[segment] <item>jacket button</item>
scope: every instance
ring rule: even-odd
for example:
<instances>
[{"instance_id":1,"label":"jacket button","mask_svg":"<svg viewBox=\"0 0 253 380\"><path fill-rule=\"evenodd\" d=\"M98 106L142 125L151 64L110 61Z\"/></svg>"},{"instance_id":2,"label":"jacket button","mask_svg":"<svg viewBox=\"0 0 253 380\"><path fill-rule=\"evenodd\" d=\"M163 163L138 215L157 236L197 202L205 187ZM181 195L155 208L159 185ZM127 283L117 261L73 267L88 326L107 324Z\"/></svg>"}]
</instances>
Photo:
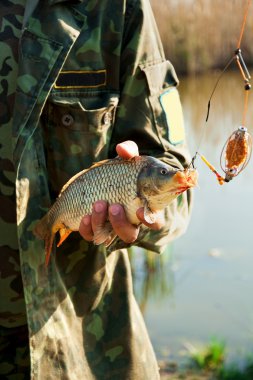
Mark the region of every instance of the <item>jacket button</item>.
<instances>
[{"instance_id":1,"label":"jacket button","mask_svg":"<svg viewBox=\"0 0 253 380\"><path fill-rule=\"evenodd\" d=\"M63 115L61 120L63 125L67 127L69 127L74 123L74 119L72 115L68 114L65 114Z\"/></svg>"},{"instance_id":2,"label":"jacket button","mask_svg":"<svg viewBox=\"0 0 253 380\"><path fill-rule=\"evenodd\" d=\"M106 112L103 117L103 124L107 126L111 123L112 117L111 113L110 112Z\"/></svg>"}]
</instances>

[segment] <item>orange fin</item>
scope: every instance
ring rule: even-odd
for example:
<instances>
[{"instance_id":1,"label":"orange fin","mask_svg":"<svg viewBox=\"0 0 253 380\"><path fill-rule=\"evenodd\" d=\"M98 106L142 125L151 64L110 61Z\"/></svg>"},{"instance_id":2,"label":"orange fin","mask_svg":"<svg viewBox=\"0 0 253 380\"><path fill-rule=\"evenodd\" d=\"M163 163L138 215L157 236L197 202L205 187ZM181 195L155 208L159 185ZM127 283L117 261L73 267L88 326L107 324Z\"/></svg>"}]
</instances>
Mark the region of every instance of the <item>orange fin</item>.
<instances>
[{"instance_id":1,"label":"orange fin","mask_svg":"<svg viewBox=\"0 0 253 380\"><path fill-rule=\"evenodd\" d=\"M46 214L42 219L37 222L33 230L34 235L38 238L45 241L45 265L48 266L52 249L54 238L57 231L57 228L52 228L52 227L49 223L48 218L48 214Z\"/></svg>"},{"instance_id":2,"label":"orange fin","mask_svg":"<svg viewBox=\"0 0 253 380\"><path fill-rule=\"evenodd\" d=\"M38 238L42 240L46 240L47 235L48 236L50 228L49 225L48 218L48 214L46 214L36 223L34 228L33 231L34 235Z\"/></svg>"},{"instance_id":3,"label":"orange fin","mask_svg":"<svg viewBox=\"0 0 253 380\"><path fill-rule=\"evenodd\" d=\"M45 261L45 265L48 266L50 258L50 254L51 254L53 244L55 235L55 233L49 233L45 238L45 255L46 253Z\"/></svg>"},{"instance_id":4,"label":"orange fin","mask_svg":"<svg viewBox=\"0 0 253 380\"><path fill-rule=\"evenodd\" d=\"M57 245L58 248L67 238L71 232L73 232L72 230L66 227L63 227L59 229L60 239Z\"/></svg>"}]
</instances>

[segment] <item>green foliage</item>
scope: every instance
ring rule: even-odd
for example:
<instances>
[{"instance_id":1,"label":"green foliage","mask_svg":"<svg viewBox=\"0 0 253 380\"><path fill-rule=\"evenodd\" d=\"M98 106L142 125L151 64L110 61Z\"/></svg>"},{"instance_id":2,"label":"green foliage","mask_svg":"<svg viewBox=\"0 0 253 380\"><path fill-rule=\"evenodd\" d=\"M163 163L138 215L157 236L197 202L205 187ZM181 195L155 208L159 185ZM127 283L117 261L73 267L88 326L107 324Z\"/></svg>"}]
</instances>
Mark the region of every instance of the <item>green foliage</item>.
<instances>
[{"instance_id":1,"label":"green foliage","mask_svg":"<svg viewBox=\"0 0 253 380\"><path fill-rule=\"evenodd\" d=\"M192 379L199 380L203 379L210 380L253 380L253 359L249 358L243 368L239 368L236 364L225 364L226 358L225 354L226 348L224 341L216 338L212 338L210 342L207 346L202 349L198 349L191 345L189 345L190 355L190 365L181 373L177 373L178 376L182 376L186 379ZM176 380L182 377L175 377Z\"/></svg>"},{"instance_id":2,"label":"green foliage","mask_svg":"<svg viewBox=\"0 0 253 380\"><path fill-rule=\"evenodd\" d=\"M225 343L215 338L213 338L209 344L204 349L200 350L195 350L192 354L191 360L196 367L200 369L210 371L208 370L216 371L220 370L222 367L224 363L225 357Z\"/></svg>"},{"instance_id":3,"label":"green foliage","mask_svg":"<svg viewBox=\"0 0 253 380\"><path fill-rule=\"evenodd\" d=\"M253 378L253 360L249 361L245 368L242 370L239 369L234 366L226 366L221 368L217 375L217 380L252 380Z\"/></svg>"}]
</instances>

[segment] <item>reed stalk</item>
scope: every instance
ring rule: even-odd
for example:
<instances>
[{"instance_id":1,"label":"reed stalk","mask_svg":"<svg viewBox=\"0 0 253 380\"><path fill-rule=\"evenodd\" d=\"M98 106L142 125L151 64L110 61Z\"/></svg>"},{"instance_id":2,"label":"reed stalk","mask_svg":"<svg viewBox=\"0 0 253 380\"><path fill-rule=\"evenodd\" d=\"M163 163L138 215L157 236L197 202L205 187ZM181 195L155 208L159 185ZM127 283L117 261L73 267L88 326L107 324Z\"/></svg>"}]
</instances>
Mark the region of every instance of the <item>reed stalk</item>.
<instances>
[{"instance_id":1,"label":"reed stalk","mask_svg":"<svg viewBox=\"0 0 253 380\"><path fill-rule=\"evenodd\" d=\"M247 5L247 0L158 0L151 0L151 4L155 15L167 58L172 61L178 72L190 74L197 73L212 69L223 68L225 64L233 54L239 38L245 10ZM253 65L253 44L251 40L253 32L253 2L252 2L249 13L241 46L245 60L249 66Z\"/></svg>"}]
</instances>

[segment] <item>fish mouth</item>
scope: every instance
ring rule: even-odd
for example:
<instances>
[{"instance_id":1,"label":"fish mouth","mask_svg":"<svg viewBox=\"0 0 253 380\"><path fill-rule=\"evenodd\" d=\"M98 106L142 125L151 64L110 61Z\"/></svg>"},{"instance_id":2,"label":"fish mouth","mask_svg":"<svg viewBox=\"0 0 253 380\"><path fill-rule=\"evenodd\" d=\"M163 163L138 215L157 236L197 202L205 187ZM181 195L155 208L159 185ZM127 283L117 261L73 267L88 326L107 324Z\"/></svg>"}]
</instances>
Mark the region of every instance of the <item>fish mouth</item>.
<instances>
[{"instance_id":1,"label":"fish mouth","mask_svg":"<svg viewBox=\"0 0 253 380\"><path fill-rule=\"evenodd\" d=\"M193 186L183 186L185 187L181 187L177 188L177 190L175 192L176 195L178 195L189 189L189 188Z\"/></svg>"},{"instance_id":2,"label":"fish mouth","mask_svg":"<svg viewBox=\"0 0 253 380\"><path fill-rule=\"evenodd\" d=\"M196 170L192 170L190 171L187 169L183 171L178 171L175 176L174 181L175 179L176 184L175 188L172 190L177 196L190 188L191 188L197 185L197 182L198 174Z\"/></svg>"},{"instance_id":3,"label":"fish mouth","mask_svg":"<svg viewBox=\"0 0 253 380\"><path fill-rule=\"evenodd\" d=\"M176 195L178 195L184 192L185 191L186 191L190 188L194 186L192 185L186 185L186 184L181 186L177 186L170 190L172 194L173 192Z\"/></svg>"}]
</instances>

